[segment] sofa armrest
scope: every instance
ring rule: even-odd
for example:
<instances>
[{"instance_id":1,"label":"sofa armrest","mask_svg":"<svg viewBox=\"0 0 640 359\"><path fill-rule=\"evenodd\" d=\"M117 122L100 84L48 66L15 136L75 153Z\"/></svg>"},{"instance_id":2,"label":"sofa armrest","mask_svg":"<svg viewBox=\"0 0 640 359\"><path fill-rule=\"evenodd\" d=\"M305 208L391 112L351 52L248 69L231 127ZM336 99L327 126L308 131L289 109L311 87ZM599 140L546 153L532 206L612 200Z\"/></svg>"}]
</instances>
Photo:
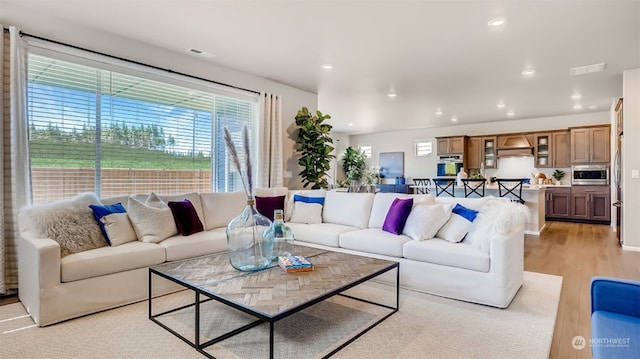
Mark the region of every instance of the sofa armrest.
<instances>
[{"instance_id":1,"label":"sofa armrest","mask_svg":"<svg viewBox=\"0 0 640 359\"><path fill-rule=\"evenodd\" d=\"M592 278L591 285L591 313L598 311L603 311L616 313L640 318L640 281L636 281L623 279L596 276Z\"/></svg>"},{"instance_id":2,"label":"sofa armrest","mask_svg":"<svg viewBox=\"0 0 640 359\"><path fill-rule=\"evenodd\" d=\"M48 238L29 238L21 237L18 241L19 284L22 292L22 285L31 286L38 286L34 288L46 289L59 284L61 280L61 269L60 246L56 241Z\"/></svg>"}]
</instances>

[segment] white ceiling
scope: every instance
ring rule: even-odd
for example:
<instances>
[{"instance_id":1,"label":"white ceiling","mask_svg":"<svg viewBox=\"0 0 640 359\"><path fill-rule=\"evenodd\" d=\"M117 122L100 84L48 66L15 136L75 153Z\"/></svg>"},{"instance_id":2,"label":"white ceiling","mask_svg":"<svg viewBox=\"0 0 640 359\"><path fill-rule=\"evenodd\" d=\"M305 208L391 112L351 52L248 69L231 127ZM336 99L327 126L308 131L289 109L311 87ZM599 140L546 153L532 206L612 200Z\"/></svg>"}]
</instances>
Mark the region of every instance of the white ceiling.
<instances>
[{"instance_id":1,"label":"white ceiling","mask_svg":"<svg viewBox=\"0 0 640 359\"><path fill-rule=\"evenodd\" d=\"M318 109L333 116L334 130L351 134L450 125L450 118L455 115L459 124L530 118L608 110L613 98L622 96L622 71L640 66L640 0L556 1L347 1L298 1L94 0L0 0L0 19L10 26L11 14L30 13L35 21L41 16L58 20L61 26L81 26L133 39L185 54L188 48L196 48L216 55L211 62L269 79L318 94ZM576 77L570 75L569 68L605 62L605 72ZM509 20L502 28L490 29L486 22L495 17L505 17ZM521 73L526 66L536 69L534 78L524 79ZM577 91L583 97L576 101L569 97ZM325 71L320 65L328 63L335 67ZM507 105L503 110L496 107L500 100ZM397 94L396 98L386 97L391 90ZM581 110L573 109L575 103L583 104ZM508 110L514 110L514 117L507 116ZM439 116L434 113L438 108L444 112ZM9 13L8 20L1 15ZM33 34L46 37L46 33Z\"/></svg>"}]
</instances>

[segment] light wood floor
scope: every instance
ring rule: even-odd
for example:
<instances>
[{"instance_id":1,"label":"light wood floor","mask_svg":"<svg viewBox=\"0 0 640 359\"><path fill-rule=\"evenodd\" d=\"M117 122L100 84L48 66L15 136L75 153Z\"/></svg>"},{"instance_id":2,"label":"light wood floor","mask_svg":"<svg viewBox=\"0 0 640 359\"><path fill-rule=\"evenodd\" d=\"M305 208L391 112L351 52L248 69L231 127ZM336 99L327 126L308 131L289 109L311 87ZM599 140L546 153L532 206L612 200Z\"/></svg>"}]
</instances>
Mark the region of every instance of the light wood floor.
<instances>
[{"instance_id":1,"label":"light wood floor","mask_svg":"<svg viewBox=\"0 0 640 359\"><path fill-rule=\"evenodd\" d=\"M579 335L589 340L590 334L590 281L593 276L607 276L640 280L640 252L623 251L616 238L615 233L608 225L597 225L556 222L547 222L545 231L539 236L525 235L525 270L535 272L557 275L564 277L551 350L549 358L592 358L591 351L588 346L579 351L574 349L571 344L572 338Z\"/></svg>"},{"instance_id":2,"label":"light wood floor","mask_svg":"<svg viewBox=\"0 0 640 359\"><path fill-rule=\"evenodd\" d=\"M550 356L553 359L581 358L591 358L591 352L589 348L578 351L571 346L572 338L579 335L588 339L590 335L590 283L591 277L598 275L640 280L640 252L623 251L618 243L614 233L609 226L558 222L548 222L545 231L539 236L525 235L525 270L529 271L562 276L563 282ZM17 296L0 299L0 305L17 302Z\"/></svg>"}]
</instances>

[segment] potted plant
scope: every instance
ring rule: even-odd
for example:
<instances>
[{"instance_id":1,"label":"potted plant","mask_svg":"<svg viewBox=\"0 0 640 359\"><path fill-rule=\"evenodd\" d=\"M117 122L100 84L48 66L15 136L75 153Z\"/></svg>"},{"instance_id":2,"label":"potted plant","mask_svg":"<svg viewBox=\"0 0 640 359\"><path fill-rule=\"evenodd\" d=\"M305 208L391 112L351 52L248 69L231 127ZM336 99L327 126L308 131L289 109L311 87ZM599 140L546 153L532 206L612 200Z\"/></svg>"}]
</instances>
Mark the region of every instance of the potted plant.
<instances>
[{"instance_id":1,"label":"potted plant","mask_svg":"<svg viewBox=\"0 0 640 359\"><path fill-rule=\"evenodd\" d=\"M366 164L364 154L350 146L345 149L345 152L343 158L343 169L347 177L350 181L353 186L359 188L354 188L354 190L359 189L360 181L365 173Z\"/></svg>"},{"instance_id":2,"label":"potted plant","mask_svg":"<svg viewBox=\"0 0 640 359\"><path fill-rule=\"evenodd\" d=\"M314 116L310 113L307 107L303 107L298 112L295 118L295 122L298 127L296 143L296 151L302 154L298 162L303 168L299 174L303 179L303 185L306 189L310 184L312 189L328 188L327 173L330 168L331 160L336 157L331 153L335 148L329 144L333 143L330 133L332 126L323 122L332 117L329 115L324 115L318 110Z\"/></svg>"},{"instance_id":3,"label":"potted plant","mask_svg":"<svg viewBox=\"0 0 640 359\"><path fill-rule=\"evenodd\" d=\"M562 178L564 177L565 173L564 171L556 169L553 173L552 176L555 180L555 184L558 185L559 185Z\"/></svg>"}]
</instances>

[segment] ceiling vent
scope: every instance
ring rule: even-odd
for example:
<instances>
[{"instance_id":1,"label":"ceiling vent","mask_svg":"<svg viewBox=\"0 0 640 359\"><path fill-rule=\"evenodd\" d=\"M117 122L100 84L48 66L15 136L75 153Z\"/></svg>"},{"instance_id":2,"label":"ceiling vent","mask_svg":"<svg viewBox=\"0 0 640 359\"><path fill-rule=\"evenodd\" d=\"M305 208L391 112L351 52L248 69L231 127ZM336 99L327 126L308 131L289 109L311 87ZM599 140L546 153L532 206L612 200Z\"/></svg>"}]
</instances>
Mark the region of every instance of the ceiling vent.
<instances>
[{"instance_id":1,"label":"ceiling vent","mask_svg":"<svg viewBox=\"0 0 640 359\"><path fill-rule=\"evenodd\" d=\"M585 75L593 73L602 72L604 71L606 63L598 63L600 64L596 64L579 67L571 68L569 73L573 76Z\"/></svg>"},{"instance_id":2,"label":"ceiling vent","mask_svg":"<svg viewBox=\"0 0 640 359\"><path fill-rule=\"evenodd\" d=\"M188 51L189 52L193 54L207 58L212 58L216 55L194 48L189 48Z\"/></svg>"}]
</instances>

